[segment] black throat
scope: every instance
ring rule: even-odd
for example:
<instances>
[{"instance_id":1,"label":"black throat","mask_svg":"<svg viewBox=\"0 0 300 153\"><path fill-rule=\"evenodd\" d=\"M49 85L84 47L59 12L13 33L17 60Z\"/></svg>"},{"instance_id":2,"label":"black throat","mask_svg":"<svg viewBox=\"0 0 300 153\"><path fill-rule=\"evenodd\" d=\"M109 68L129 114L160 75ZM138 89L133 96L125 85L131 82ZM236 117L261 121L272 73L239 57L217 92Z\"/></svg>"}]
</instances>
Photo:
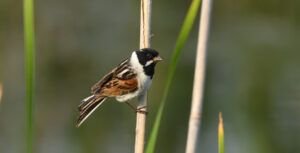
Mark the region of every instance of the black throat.
<instances>
[{"instance_id":1,"label":"black throat","mask_svg":"<svg viewBox=\"0 0 300 153\"><path fill-rule=\"evenodd\" d=\"M144 71L147 76L150 76L151 80L153 77L155 68L155 64L153 63L149 65L145 67L146 66L143 67Z\"/></svg>"},{"instance_id":2,"label":"black throat","mask_svg":"<svg viewBox=\"0 0 300 153\"><path fill-rule=\"evenodd\" d=\"M148 48L145 48L139 51L135 51L136 54L138 58L140 64L143 65L144 73L152 79L153 75L154 75L155 67L156 63L153 60L154 57L158 56L158 52L152 49ZM152 63L151 64L147 64L148 61L149 63L152 59Z\"/></svg>"}]
</instances>

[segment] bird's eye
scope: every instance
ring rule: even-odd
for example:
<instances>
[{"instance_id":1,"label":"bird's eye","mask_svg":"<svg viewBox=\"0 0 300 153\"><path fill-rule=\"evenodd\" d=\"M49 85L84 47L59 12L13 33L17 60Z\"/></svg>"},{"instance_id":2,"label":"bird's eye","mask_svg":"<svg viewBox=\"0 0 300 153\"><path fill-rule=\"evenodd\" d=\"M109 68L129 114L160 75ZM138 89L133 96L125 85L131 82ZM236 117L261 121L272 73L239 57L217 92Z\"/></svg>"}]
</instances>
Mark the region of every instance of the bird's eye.
<instances>
[{"instance_id":1,"label":"bird's eye","mask_svg":"<svg viewBox=\"0 0 300 153\"><path fill-rule=\"evenodd\" d=\"M147 55L146 53L147 58L150 58L148 59L152 58L152 55L148 53Z\"/></svg>"}]
</instances>

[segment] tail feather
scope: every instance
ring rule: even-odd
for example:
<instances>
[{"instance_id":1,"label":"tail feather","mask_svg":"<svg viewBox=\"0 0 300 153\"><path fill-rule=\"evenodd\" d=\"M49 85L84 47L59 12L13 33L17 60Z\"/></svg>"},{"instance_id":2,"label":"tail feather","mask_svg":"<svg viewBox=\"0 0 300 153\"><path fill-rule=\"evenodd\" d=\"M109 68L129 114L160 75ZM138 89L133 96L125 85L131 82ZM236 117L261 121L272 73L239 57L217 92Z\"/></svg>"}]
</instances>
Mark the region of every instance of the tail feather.
<instances>
[{"instance_id":1,"label":"tail feather","mask_svg":"<svg viewBox=\"0 0 300 153\"><path fill-rule=\"evenodd\" d=\"M92 95L82 100L80 105L78 107L79 112L80 111L84 109L89 103L90 105L90 103L95 97L95 95Z\"/></svg>"},{"instance_id":2,"label":"tail feather","mask_svg":"<svg viewBox=\"0 0 300 153\"><path fill-rule=\"evenodd\" d=\"M82 102L78 107L78 108L80 112L80 114L77 120L76 126L78 127L93 113L106 99L106 97L97 97L93 95L93 96L88 97L82 101Z\"/></svg>"}]
</instances>

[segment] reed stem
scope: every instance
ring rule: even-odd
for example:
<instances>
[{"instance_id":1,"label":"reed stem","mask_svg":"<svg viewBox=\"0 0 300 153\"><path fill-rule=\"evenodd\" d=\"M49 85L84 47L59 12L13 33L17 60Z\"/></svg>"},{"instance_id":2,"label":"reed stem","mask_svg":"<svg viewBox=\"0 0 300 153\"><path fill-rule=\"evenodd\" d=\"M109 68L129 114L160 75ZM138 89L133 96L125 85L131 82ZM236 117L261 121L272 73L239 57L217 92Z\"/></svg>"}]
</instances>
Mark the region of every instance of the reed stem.
<instances>
[{"instance_id":1,"label":"reed stem","mask_svg":"<svg viewBox=\"0 0 300 153\"><path fill-rule=\"evenodd\" d=\"M200 21L199 28L198 43L196 59L196 62L194 78L194 83L192 101L189 123L188 134L186 148L186 153L195 153L196 151L197 141L200 129L203 99L203 93L205 74L205 63L207 46L209 31L209 25L211 8L212 0L203 0L202 3Z\"/></svg>"},{"instance_id":2,"label":"reed stem","mask_svg":"<svg viewBox=\"0 0 300 153\"><path fill-rule=\"evenodd\" d=\"M145 132L146 122L146 113L141 113L147 111L147 92L146 94L139 97L138 100L138 109L142 110L138 112L137 111L136 122L136 126L135 149L135 153L143 153L144 151ZM140 48L150 48L151 32L151 6L152 0L141 0L141 4L140 27Z\"/></svg>"}]
</instances>

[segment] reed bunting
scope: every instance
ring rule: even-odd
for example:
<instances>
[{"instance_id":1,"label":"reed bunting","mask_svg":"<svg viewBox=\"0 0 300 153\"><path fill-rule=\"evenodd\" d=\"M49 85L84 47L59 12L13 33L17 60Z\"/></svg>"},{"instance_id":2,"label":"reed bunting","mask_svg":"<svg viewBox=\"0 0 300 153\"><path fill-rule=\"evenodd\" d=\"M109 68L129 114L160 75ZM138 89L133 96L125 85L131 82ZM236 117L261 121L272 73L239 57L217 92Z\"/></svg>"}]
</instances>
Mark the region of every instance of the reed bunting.
<instances>
[{"instance_id":1,"label":"reed bunting","mask_svg":"<svg viewBox=\"0 0 300 153\"><path fill-rule=\"evenodd\" d=\"M153 49L149 48L145 48L137 51L133 51L130 57L122 62L115 68L96 83L91 89L91 93L92 95L82 100L81 104L78 107L80 113L77 122L76 126L78 127L108 98L115 97L117 101L121 102L125 102L132 107L127 101L135 97L142 96L149 88L151 84L154 73L156 63L162 60L157 51ZM134 109L138 111L135 107Z\"/></svg>"}]
</instances>

